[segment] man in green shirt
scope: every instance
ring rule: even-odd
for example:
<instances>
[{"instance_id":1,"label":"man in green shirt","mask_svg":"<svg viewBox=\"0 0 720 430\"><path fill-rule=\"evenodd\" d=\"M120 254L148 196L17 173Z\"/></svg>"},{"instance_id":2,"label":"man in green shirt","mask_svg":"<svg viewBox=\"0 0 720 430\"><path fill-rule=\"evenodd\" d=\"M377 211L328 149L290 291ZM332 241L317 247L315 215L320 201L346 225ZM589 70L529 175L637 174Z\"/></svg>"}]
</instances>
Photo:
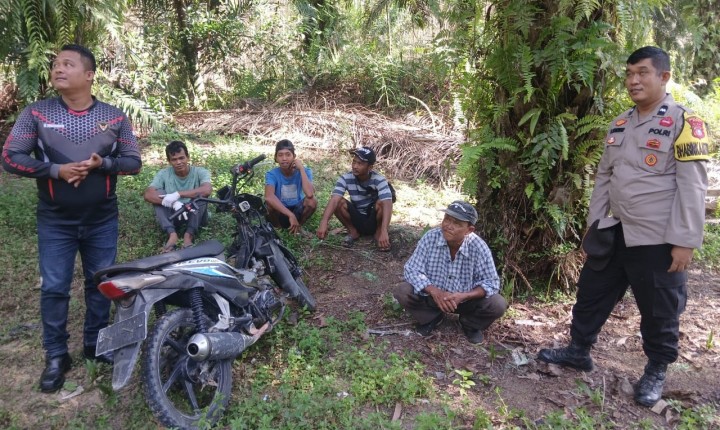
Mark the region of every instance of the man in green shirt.
<instances>
[{"instance_id":1,"label":"man in green shirt","mask_svg":"<svg viewBox=\"0 0 720 430\"><path fill-rule=\"evenodd\" d=\"M179 239L176 229L186 224L182 248L191 246L200 226L207 224L207 209L205 203L198 203L199 208L193 212L187 212L173 222L167 218L191 199L198 196L207 197L212 193L211 179L209 171L205 168L189 165L190 159L186 145L180 141L172 141L166 147L165 151L170 167L160 170L144 193L144 199L153 205L157 222L168 235L167 241L163 247L161 252L170 252L175 248Z\"/></svg>"}]
</instances>

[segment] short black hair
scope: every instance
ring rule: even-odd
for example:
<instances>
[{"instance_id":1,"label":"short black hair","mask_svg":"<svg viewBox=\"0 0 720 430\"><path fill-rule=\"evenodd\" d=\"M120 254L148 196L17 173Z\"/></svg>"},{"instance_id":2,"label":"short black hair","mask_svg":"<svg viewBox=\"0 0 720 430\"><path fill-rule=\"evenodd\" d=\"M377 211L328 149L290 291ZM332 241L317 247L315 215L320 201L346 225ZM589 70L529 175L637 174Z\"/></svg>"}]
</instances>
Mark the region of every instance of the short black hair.
<instances>
[{"instance_id":1,"label":"short black hair","mask_svg":"<svg viewBox=\"0 0 720 430\"><path fill-rule=\"evenodd\" d=\"M295 154L295 149L293 143L288 139L282 139L276 143L275 153L275 157L279 151L285 149L290 150L290 151L294 156Z\"/></svg>"},{"instance_id":2,"label":"short black hair","mask_svg":"<svg viewBox=\"0 0 720 430\"><path fill-rule=\"evenodd\" d=\"M659 73L670 71L670 59L668 54L660 48L653 46L645 46L634 51L627 59L627 64L633 65L646 58L650 58L653 66Z\"/></svg>"},{"instance_id":3,"label":"short black hair","mask_svg":"<svg viewBox=\"0 0 720 430\"><path fill-rule=\"evenodd\" d=\"M61 51L71 51L79 53L87 69L88 69L94 72L96 71L96 62L94 54L87 48L81 45L75 44L67 44L61 47Z\"/></svg>"},{"instance_id":4,"label":"short black hair","mask_svg":"<svg viewBox=\"0 0 720 430\"><path fill-rule=\"evenodd\" d=\"M189 157L189 153L186 145L181 141L171 141L165 148L166 157L170 160L171 155L178 153L184 150L185 155Z\"/></svg>"}]
</instances>

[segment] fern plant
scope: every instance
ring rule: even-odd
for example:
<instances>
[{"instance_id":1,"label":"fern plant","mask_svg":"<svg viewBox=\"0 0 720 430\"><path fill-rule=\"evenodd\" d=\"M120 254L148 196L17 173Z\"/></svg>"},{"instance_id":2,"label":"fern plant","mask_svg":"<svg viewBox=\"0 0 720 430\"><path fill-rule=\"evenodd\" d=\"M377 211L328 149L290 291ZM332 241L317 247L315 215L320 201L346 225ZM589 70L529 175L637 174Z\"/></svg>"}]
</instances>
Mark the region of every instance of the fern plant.
<instances>
[{"instance_id":1,"label":"fern plant","mask_svg":"<svg viewBox=\"0 0 720 430\"><path fill-rule=\"evenodd\" d=\"M468 125L467 138L458 172L464 178L466 190L477 196L481 222L480 231L490 242L499 258L501 268L510 268L525 278L548 279L553 273L556 284L565 286L575 284L567 278L577 273L576 268L557 268L561 261L571 261L550 250L574 248L565 245L578 242L584 227L587 204L592 186L592 174L602 152L604 134L609 120L625 106L613 99L620 91L625 48L623 44L646 32L637 21L623 18L626 8L622 1L601 2L594 0L543 2L536 0L502 0L485 11L485 21L480 32L476 26L454 43L473 41L474 49L456 67L455 84ZM649 13L651 1L643 5L649 9L637 13Z\"/></svg>"}]
</instances>

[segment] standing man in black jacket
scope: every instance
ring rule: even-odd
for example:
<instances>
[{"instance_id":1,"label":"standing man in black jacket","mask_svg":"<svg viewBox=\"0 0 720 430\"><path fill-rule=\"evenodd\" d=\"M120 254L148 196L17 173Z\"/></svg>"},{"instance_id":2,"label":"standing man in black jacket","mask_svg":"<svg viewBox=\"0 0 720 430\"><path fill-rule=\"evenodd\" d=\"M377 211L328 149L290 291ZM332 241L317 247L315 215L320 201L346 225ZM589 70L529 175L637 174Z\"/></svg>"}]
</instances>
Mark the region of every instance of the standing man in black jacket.
<instances>
[{"instance_id":1,"label":"standing man in black jacket","mask_svg":"<svg viewBox=\"0 0 720 430\"><path fill-rule=\"evenodd\" d=\"M22 111L4 146L2 156L3 167L8 172L36 179L38 191L37 222L39 265L42 278L40 304L43 327L43 344L46 354L46 365L40 379L40 389L44 392L55 392L64 385L65 375L72 365L67 345L68 333L66 329L71 285L76 254L80 252L83 267L86 311L84 327L83 354L86 358L104 362L112 362L112 357L95 355L98 332L108 324L110 303L97 289L92 277L97 270L113 264L116 256L118 233L118 209L116 191L117 175L137 174L141 168L140 153L128 119L119 109L99 101L92 96L91 90L96 68L95 58L87 48L77 45L65 45L51 64L51 84L61 96L33 103Z\"/></svg>"}]
</instances>

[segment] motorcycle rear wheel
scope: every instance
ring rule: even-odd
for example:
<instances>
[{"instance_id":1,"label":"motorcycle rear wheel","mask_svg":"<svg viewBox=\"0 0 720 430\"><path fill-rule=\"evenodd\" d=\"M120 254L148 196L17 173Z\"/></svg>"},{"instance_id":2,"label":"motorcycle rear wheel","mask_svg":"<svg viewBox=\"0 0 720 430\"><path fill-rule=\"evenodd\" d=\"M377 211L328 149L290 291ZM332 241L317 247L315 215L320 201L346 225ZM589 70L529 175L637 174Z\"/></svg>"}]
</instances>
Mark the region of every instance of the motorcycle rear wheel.
<instances>
[{"instance_id":1,"label":"motorcycle rear wheel","mask_svg":"<svg viewBox=\"0 0 720 430\"><path fill-rule=\"evenodd\" d=\"M142 373L146 400L155 417L164 425L170 428L196 429L200 420L212 425L219 420L229 401L232 384L232 360L196 362L188 356L186 349L189 338L197 332L191 309L181 308L172 311L159 318L146 341L142 365ZM207 325L211 324L210 319L205 315Z\"/></svg>"}]
</instances>

